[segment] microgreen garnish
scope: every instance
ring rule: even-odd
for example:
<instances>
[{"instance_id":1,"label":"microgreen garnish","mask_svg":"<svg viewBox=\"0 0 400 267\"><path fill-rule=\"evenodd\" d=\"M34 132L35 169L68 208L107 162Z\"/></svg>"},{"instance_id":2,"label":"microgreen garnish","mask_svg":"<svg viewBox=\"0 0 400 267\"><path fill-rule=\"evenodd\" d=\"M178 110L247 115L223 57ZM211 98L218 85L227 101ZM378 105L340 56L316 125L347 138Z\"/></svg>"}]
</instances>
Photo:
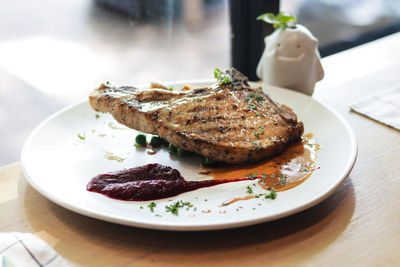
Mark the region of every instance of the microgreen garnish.
<instances>
[{"instance_id":1,"label":"microgreen garnish","mask_svg":"<svg viewBox=\"0 0 400 267\"><path fill-rule=\"evenodd\" d=\"M259 133L255 130L254 131L254 135L257 137L259 137Z\"/></svg>"},{"instance_id":2,"label":"microgreen garnish","mask_svg":"<svg viewBox=\"0 0 400 267\"><path fill-rule=\"evenodd\" d=\"M257 17L257 20L261 20L265 22L273 25L274 29L278 29L280 28L284 29L288 27L291 28L295 28L297 20L295 17L288 13L282 12L281 12L276 15L272 13L266 13L261 15Z\"/></svg>"},{"instance_id":3,"label":"microgreen garnish","mask_svg":"<svg viewBox=\"0 0 400 267\"><path fill-rule=\"evenodd\" d=\"M223 72L218 68L215 68L214 71L214 76L217 80L221 81L222 85L223 84L231 83L232 82L228 74Z\"/></svg>"},{"instance_id":4,"label":"microgreen garnish","mask_svg":"<svg viewBox=\"0 0 400 267\"><path fill-rule=\"evenodd\" d=\"M247 190L246 193L249 194L253 194L253 191L251 187L249 186L247 186Z\"/></svg>"},{"instance_id":5,"label":"microgreen garnish","mask_svg":"<svg viewBox=\"0 0 400 267\"><path fill-rule=\"evenodd\" d=\"M260 134L264 134L264 128L263 127L259 127Z\"/></svg>"},{"instance_id":6,"label":"microgreen garnish","mask_svg":"<svg viewBox=\"0 0 400 267\"><path fill-rule=\"evenodd\" d=\"M154 207L156 207L156 203L155 202L151 202L148 206L148 207L152 213L153 211L154 213Z\"/></svg>"},{"instance_id":7,"label":"microgreen garnish","mask_svg":"<svg viewBox=\"0 0 400 267\"><path fill-rule=\"evenodd\" d=\"M221 81L222 84L230 83L231 81L229 77L227 76L225 76Z\"/></svg>"},{"instance_id":8,"label":"microgreen garnish","mask_svg":"<svg viewBox=\"0 0 400 267\"><path fill-rule=\"evenodd\" d=\"M269 188L270 193L264 197L266 198L264 199L275 199L277 196L277 194L275 190L271 188Z\"/></svg>"},{"instance_id":9,"label":"microgreen garnish","mask_svg":"<svg viewBox=\"0 0 400 267\"><path fill-rule=\"evenodd\" d=\"M85 140L85 134L84 132L82 136L79 132L78 134L78 138L81 140Z\"/></svg>"}]
</instances>

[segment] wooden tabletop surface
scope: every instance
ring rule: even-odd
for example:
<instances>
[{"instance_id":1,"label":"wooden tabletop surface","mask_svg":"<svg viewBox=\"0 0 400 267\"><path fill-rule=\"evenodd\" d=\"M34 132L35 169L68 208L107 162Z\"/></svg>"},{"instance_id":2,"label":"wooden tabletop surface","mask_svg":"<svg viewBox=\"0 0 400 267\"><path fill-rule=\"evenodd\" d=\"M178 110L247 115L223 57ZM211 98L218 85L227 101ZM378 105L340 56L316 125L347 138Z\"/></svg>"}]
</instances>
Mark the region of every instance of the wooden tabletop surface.
<instances>
[{"instance_id":1,"label":"wooden tabletop surface","mask_svg":"<svg viewBox=\"0 0 400 267\"><path fill-rule=\"evenodd\" d=\"M105 222L80 215L65 209L44 198L29 185L21 171L19 161L0 168L0 232L9 231L30 232L43 239L73 265L93 266L154 265L266 266L400 266L400 132L382 125L350 111L349 105L360 98L400 84L400 33L373 42L323 59L323 64L326 74L325 79L317 85L314 97L330 106L344 117L354 129L359 145L358 159L351 174L335 193L319 204L303 212L278 220L249 227L227 230L199 232L181 232L148 230Z\"/></svg>"}]
</instances>

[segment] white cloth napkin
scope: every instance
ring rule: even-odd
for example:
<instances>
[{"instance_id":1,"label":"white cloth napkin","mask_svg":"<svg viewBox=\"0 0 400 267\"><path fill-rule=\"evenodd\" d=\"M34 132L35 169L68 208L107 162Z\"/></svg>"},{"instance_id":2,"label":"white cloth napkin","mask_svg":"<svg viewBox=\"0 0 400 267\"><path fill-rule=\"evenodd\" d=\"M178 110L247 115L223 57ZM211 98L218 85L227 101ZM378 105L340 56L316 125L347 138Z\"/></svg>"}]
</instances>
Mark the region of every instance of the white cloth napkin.
<instances>
[{"instance_id":1,"label":"white cloth napkin","mask_svg":"<svg viewBox=\"0 0 400 267\"><path fill-rule=\"evenodd\" d=\"M400 131L400 85L396 87L382 92L378 94L364 99L350 106L352 110L356 112L364 115L374 120L396 129Z\"/></svg>"},{"instance_id":2,"label":"white cloth napkin","mask_svg":"<svg viewBox=\"0 0 400 267\"><path fill-rule=\"evenodd\" d=\"M56 267L71 266L46 243L42 240L29 233L6 232L4 233L0 233L0 267L12 267L23 266L25 267L36 266Z\"/></svg>"}]
</instances>

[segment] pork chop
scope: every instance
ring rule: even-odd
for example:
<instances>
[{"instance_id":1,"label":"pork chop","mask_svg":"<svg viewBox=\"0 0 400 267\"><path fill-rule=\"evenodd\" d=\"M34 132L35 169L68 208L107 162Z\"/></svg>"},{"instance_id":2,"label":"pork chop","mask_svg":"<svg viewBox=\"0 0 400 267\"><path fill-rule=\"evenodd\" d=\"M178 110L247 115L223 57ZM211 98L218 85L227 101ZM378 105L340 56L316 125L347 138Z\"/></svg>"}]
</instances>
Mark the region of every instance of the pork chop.
<instances>
[{"instance_id":1,"label":"pork chop","mask_svg":"<svg viewBox=\"0 0 400 267\"><path fill-rule=\"evenodd\" d=\"M118 122L134 129L147 133L161 136L176 147L199 154L212 160L232 164L242 164L256 162L282 152L289 143L301 140L303 130L303 123L297 121L297 117L289 107L277 103L273 100L259 88L251 88L248 83L248 79L240 72L232 68L221 75L220 79L214 84L208 87L191 89L183 91L171 91L159 88L151 89L142 89L124 86L120 87L107 83L94 90L89 97L92 108L98 112L110 112Z\"/></svg>"}]
</instances>

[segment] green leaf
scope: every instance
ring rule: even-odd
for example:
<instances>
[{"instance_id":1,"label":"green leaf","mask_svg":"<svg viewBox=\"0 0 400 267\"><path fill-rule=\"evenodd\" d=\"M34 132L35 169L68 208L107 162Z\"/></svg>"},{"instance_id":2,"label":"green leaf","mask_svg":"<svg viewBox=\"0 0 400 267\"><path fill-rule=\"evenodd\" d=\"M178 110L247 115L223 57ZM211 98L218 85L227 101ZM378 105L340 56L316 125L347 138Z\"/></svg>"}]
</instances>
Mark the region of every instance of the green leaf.
<instances>
[{"instance_id":1,"label":"green leaf","mask_svg":"<svg viewBox=\"0 0 400 267\"><path fill-rule=\"evenodd\" d=\"M297 20L296 17L293 16L289 13L281 12L276 15L272 13L266 13L261 15L257 17L257 20L261 20L267 23L272 24L275 29L279 29L280 28L284 29L288 27L290 28L294 28L296 24Z\"/></svg>"},{"instance_id":2,"label":"green leaf","mask_svg":"<svg viewBox=\"0 0 400 267\"><path fill-rule=\"evenodd\" d=\"M214 71L214 76L217 80L221 81L221 84L225 84L230 83L232 82L228 74L223 72L218 68L215 68Z\"/></svg>"},{"instance_id":3,"label":"green leaf","mask_svg":"<svg viewBox=\"0 0 400 267\"><path fill-rule=\"evenodd\" d=\"M219 68L215 68L214 71L214 76L216 79L220 79L222 74L222 72Z\"/></svg>"},{"instance_id":4,"label":"green leaf","mask_svg":"<svg viewBox=\"0 0 400 267\"><path fill-rule=\"evenodd\" d=\"M80 140L85 140L85 133L82 134L82 136L79 132L78 135L77 135Z\"/></svg>"}]
</instances>

